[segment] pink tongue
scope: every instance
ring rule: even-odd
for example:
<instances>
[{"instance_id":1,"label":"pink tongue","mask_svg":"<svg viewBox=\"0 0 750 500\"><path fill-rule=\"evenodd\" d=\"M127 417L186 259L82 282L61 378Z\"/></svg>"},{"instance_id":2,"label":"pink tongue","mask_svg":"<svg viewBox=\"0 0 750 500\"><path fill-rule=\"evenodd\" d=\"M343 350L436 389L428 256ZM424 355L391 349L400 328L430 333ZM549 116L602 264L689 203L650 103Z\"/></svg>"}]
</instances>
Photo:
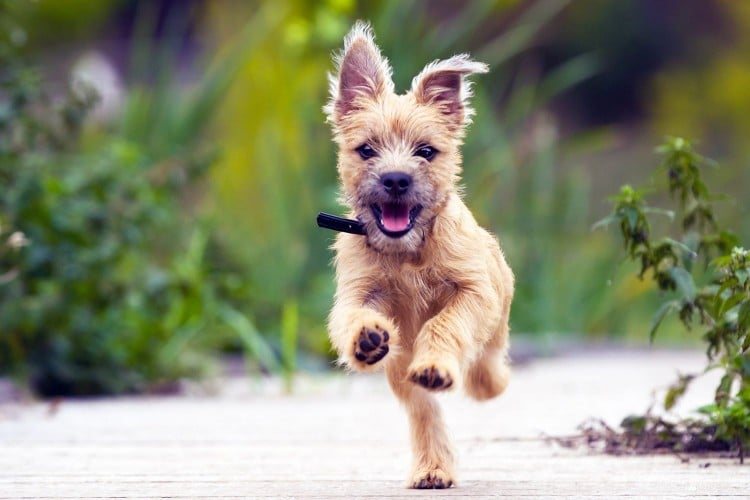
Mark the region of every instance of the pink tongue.
<instances>
[{"instance_id":1,"label":"pink tongue","mask_svg":"<svg viewBox=\"0 0 750 500\"><path fill-rule=\"evenodd\" d=\"M402 231L408 228L410 222L409 219L409 208L405 205L393 203L385 203L382 208L382 218L381 223L386 230L394 232Z\"/></svg>"}]
</instances>

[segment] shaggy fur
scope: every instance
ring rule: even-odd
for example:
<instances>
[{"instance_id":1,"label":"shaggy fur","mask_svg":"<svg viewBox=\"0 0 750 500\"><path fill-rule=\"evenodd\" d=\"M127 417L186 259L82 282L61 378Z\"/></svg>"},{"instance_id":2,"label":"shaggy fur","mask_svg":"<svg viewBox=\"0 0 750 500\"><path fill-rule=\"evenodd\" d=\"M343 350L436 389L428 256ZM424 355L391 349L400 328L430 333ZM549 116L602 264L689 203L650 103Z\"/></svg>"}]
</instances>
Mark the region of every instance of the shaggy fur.
<instances>
[{"instance_id":1,"label":"shaggy fur","mask_svg":"<svg viewBox=\"0 0 750 500\"><path fill-rule=\"evenodd\" d=\"M487 66L462 55L431 63L413 80L410 92L395 95L390 66L376 46L369 24L357 23L346 38L343 51L336 57L337 71L330 78L330 101L325 108L338 148L338 169L344 202L351 208L350 215L365 224L366 236L339 234L334 245L337 289L329 321L330 337L342 363L352 370L367 372L384 367L392 390L406 408L409 418L414 461L408 485L414 488L446 488L455 484L454 454L433 392L460 387L479 401L500 395L508 384L508 322L514 279L495 238L480 227L462 201L458 184L461 167L460 146L473 111L468 105L470 90L466 75L487 72ZM407 209L409 225L405 234L395 236L383 227L405 226Z\"/></svg>"}]
</instances>

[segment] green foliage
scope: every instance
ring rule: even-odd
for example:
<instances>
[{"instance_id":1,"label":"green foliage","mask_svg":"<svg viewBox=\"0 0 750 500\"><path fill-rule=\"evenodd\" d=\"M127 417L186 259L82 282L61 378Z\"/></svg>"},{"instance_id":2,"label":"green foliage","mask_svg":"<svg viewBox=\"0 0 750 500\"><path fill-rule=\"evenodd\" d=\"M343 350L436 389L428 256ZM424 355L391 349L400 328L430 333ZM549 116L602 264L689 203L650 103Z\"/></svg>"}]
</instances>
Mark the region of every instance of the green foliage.
<instances>
[{"instance_id":1,"label":"green foliage","mask_svg":"<svg viewBox=\"0 0 750 500\"><path fill-rule=\"evenodd\" d=\"M219 54L236 42L231 34L243 29L255 35L256 45L246 53L214 123L214 135L222 145L222 153L210 175L207 209L216 221L221 241L226 243L229 258L237 263L247 285L247 299L258 328L269 340L282 359L281 365L287 374L299 367L321 366L313 357L298 356L299 349L327 357L328 346L324 320L333 290L328 268L330 257L327 246L331 234L318 230L313 218L319 210L336 211L335 192L335 172L329 137L321 110L325 88L330 48L340 41L348 27L341 11L347 5L311 4L307 2L268 2L261 5L249 4L232 9L209 10L206 29L216 37ZM312 18L325 21L313 23Z\"/></svg>"},{"instance_id":2,"label":"green foliage","mask_svg":"<svg viewBox=\"0 0 750 500\"><path fill-rule=\"evenodd\" d=\"M245 295L240 279L228 268L221 269L222 252L212 237L210 223L189 209L199 182L217 155L201 139L213 109L232 76L238 55L253 43L250 34L238 42L228 56L186 97L168 77L160 77L157 85L133 87L124 104L123 120L113 132L85 128L86 115L96 101L95 93L79 84L68 88L64 96L51 97L40 73L10 50L2 52L2 92L0 96L0 266L0 371L27 381L35 392L46 395L122 393L168 386L183 377L201 375L223 336L236 335L241 345L266 368L276 368L275 356L249 320L236 310ZM171 71L169 54L163 53L165 75Z\"/></svg>"},{"instance_id":3,"label":"green foliage","mask_svg":"<svg viewBox=\"0 0 750 500\"><path fill-rule=\"evenodd\" d=\"M481 144L467 143L467 163L465 175L468 195L467 201L480 222L498 235L517 277L516 297L510 316L515 333L549 334L611 331L616 320L609 315L604 326L601 319L611 295L601 293L601 287L617 263L605 250L609 242L602 234L587 245L579 244L586 235L586 221L590 219L589 210L590 186L581 171L562 171L560 146L555 126L545 114L538 114L523 127L508 130L506 138L510 143L504 144L485 135L497 132L502 123L491 124L484 127L486 118L478 117L470 133L481 136ZM524 151L520 155L514 144L524 144ZM571 265L585 260L586 266ZM470 154L478 154L476 158L468 159ZM562 286L566 294L558 293Z\"/></svg>"},{"instance_id":4,"label":"green foliage","mask_svg":"<svg viewBox=\"0 0 750 500\"><path fill-rule=\"evenodd\" d=\"M44 395L119 392L137 389L163 378L169 380L190 372L188 367L168 363L160 355L162 346L172 338L171 326L182 326L178 309L172 309L172 300L201 292L147 256L152 239L173 224L175 207L172 200L180 184L156 184L148 178L148 160L135 144L115 139L94 153L79 153L75 149L83 117L91 102L71 92L60 110L51 105L38 86L28 87L14 74L4 89L10 93L10 118L3 129L0 174L4 188L0 194L0 209L14 229L29 242L2 261L2 267L12 269L14 274L0 285L0 366L30 380L35 390Z\"/></svg>"},{"instance_id":5,"label":"green foliage","mask_svg":"<svg viewBox=\"0 0 750 500\"><path fill-rule=\"evenodd\" d=\"M716 438L727 441L742 453L750 444L750 313L750 252L738 246L737 238L719 225L714 214L713 202L720 197L712 195L702 179L702 170L714 163L696 153L689 142L681 138L670 138L656 150L664 156L660 170L666 173L668 190L678 204L682 235L680 241L667 237L655 240L647 217L654 213L664 213L674 218L674 213L648 207L643 193L625 185L618 196L613 197L614 213L597 223L594 228L617 223L629 258L641 265L639 277L651 279L661 291L670 294L654 317L649 335L652 340L666 315L676 313L686 329L690 330L697 322L704 330L703 335L710 369L721 369L723 375L715 393L714 403L703 410L715 427ZM682 376L666 395L665 406L669 410L685 391L693 376ZM693 264L702 256L710 273Z\"/></svg>"}]
</instances>

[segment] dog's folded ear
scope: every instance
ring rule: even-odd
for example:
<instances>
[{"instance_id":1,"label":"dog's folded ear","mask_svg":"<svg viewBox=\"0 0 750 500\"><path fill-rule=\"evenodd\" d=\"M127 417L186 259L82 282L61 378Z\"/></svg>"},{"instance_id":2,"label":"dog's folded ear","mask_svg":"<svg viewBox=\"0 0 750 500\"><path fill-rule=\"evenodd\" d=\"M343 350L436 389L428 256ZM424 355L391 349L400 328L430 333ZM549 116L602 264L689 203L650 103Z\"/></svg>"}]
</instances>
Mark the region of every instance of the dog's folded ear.
<instances>
[{"instance_id":1,"label":"dog's folded ear","mask_svg":"<svg viewBox=\"0 0 750 500\"><path fill-rule=\"evenodd\" d=\"M412 81L412 92L419 103L438 107L453 126L462 127L470 122L471 117L474 113L473 109L468 106L468 99L472 96L470 83L464 79L466 75L477 73L486 73L489 69L486 64L474 61L466 54L453 56L449 59L435 61L427 65Z\"/></svg>"},{"instance_id":2,"label":"dog's folded ear","mask_svg":"<svg viewBox=\"0 0 750 500\"><path fill-rule=\"evenodd\" d=\"M324 109L328 116L329 120L335 123L352 111L362 109L368 100L375 100L384 93L393 90L392 71L387 59L383 57L375 43L371 27L368 23L357 21L345 39L343 51L334 57L337 64L337 71L335 75L329 75L330 89L330 101Z\"/></svg>"}]
</instances>

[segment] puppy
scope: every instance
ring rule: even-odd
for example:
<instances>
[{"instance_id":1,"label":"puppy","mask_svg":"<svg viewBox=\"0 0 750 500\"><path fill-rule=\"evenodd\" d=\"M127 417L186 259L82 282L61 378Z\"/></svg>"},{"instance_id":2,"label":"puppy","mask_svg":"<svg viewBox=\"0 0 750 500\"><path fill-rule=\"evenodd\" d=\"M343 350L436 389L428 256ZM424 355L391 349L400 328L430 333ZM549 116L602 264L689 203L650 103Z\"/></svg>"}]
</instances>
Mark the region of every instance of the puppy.
<instances>
[{"instance_id":1,"label":"puppy","mask_svg":"<svg viewBox=\"0 0 750 500\"><path fill-rule=\"evenodd\" d=\"M395 94L389 63L380 53L369 25L358 21L346 37L343 51L335 57L337 72L330 76L330 100L324 109L338 147L338 169L343 200L365 234L339 234L334 245L337 291L329 319L329 336L342 364L354 371L368 372L384 367L391 389L407 409L414 463L408 485L413 488L449 488L455 484L454 455L434 393L459 387L478 401L498 396L508 384L508 322L515 278L494 237L480 227L462 201L458 184L462 161L460 147L473 111L467 103L471 94L466 75L488 72L488 67L464 54L428 64L413 80L410 91L402 95Z\"/></svg>"}]
</instances>

